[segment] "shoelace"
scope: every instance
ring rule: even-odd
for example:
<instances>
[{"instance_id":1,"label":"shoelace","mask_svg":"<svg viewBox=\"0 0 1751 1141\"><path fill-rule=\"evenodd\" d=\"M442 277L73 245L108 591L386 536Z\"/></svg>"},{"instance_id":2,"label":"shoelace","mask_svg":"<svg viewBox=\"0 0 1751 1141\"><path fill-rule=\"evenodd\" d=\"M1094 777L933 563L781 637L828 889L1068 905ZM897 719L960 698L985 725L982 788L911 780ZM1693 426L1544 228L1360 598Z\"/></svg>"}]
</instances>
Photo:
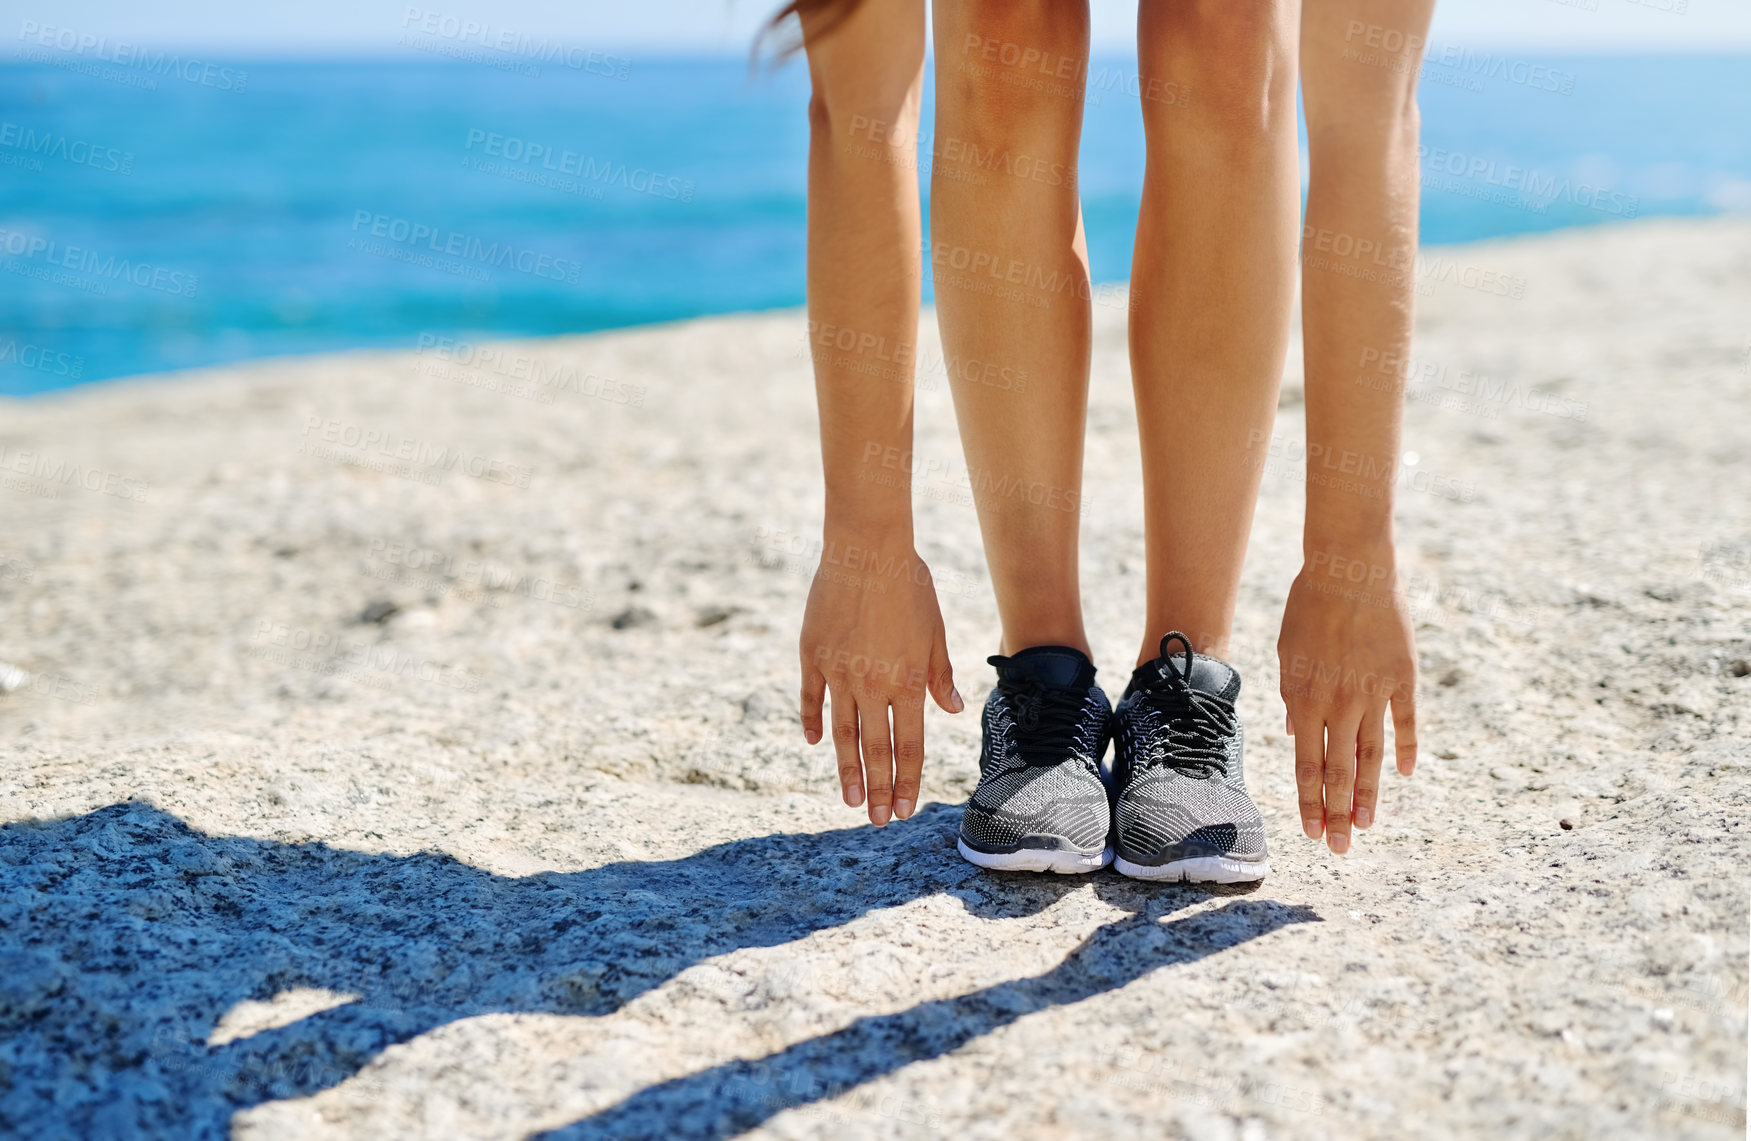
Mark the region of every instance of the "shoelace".
<instances>
[{"instance_id":1,"label":"shoelace","mask_svg":"<svg viewBox=\"0 0 1751 1141\"><path fill-rule=\"evenodd\" d=\"M1227 774L1224 742L1235 732L1236 716L1231 702L1192 688L1189 681L1195 658L1190 639L1177 630L1163 636L1159 649L1163 663L1159 677L1136 692L1163 717L1166 741L1159 741L1141 761L1141 768L1161 763L1190 775ZM1184 648L1184 670L1176 669L1169 654L1169 643L1177 640Z\"/></svg>"},{"instance_id":2,"label":"shoelace","mask_svg":"<svg viewBox=\"0 0 1751 1141\"><path fill-rule=\"evenodd\" d=\"M1054 685L1033 676L1012 680L999 674L998 688L1010 699L1017 730L1016 752L1027 765L1050 765L1061 763L1077 743L1079 720L1087 704L1087 690L1073 686ZM1013 659L1000 655L988 657L989 664L999 667L1009 665Z\"/></svg>"}]
</instances>

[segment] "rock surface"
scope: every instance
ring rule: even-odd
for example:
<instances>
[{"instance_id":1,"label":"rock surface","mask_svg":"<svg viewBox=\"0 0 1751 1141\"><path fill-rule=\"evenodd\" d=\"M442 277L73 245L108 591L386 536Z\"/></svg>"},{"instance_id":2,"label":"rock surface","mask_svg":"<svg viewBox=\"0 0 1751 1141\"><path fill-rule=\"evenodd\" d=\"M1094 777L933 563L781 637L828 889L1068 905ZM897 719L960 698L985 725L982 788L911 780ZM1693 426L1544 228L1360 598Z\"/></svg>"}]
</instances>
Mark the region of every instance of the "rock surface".
<instances>
[{"instance_id":1,"label":"rock surface","mask_svg":"<svg viewBox=\"0 0 1751 1141\"><path fill-rule=\"evenodd\" d=\"M1745 1128L1751 641L1751 223L1666 221L1431 252L1423 274L1399 527L1421 650L1423 766L1384 783L1380 823L1341 859L1299 836L1273 649L1281 604L1299 562L1301 381L1292 359L1246 571L1237 637L1254 784L1270 830L1275 875L1251 894L976 872L954 854L955 807L976 779L976 714L930 715L925 807L914 820L875 831L838 803L827 747L808 749L795 724L795 632L815 559L821 500L802 316L788 312L458 352L298 359L91 387L0 409L0 654L18 685L0 697L0 1132L66 1136L727 1136L753 1128L774 1136L1737 1137ZM1098 305L1083 559L1090 628L1107 679L1122 677L1142 633L1142 510L1121 309ZM922 377L916 475L921 551L939 580L961 688L976 711L996 626L943 376Z\"/></svg>"}]
</instances>

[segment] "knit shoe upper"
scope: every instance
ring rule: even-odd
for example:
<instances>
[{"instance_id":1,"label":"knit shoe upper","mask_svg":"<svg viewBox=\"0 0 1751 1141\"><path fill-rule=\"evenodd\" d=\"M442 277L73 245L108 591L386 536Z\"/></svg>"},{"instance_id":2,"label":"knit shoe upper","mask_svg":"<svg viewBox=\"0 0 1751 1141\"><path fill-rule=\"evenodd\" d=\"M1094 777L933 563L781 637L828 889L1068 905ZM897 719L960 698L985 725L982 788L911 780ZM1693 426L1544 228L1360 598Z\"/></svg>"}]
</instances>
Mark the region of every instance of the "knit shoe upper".
<instances>
[{"instance_id":1,"label":"knit shoe upper","mask_svg":"<svg viewBox=\"0 0 1751 1141\"><path fill-rule=\"evenodd\" d=\"M1095 669L1084 654L1068 647L1046 646L1024 650L1011 657L993 656L987 660L998 669L998 682L984 706L980 782L962 816L961 839L981 852L1002 852L1025 848L1055 848L1094 854L1106 849L1110 828L1108 795L1098 768L1111 734L1111 709L1106 695L1094 684Z\"/></svg>"},{"instance_id":2,"label":"knit shoe upper","mask_svg":"<svg viewBox=\"0 0 1751 1141\"><path fill-rule=\"evenodd\" d=\"M1262 819L1244 784L1243 733L1234 708L1242 686L1238 671L1218 659L1195 653L1188 640L1176 632L1162 638L1161 656L1137 668L1118 707L1114 765L1116 854L1130 864L1153 866L1213 856L1248 862L1265 860L1266 846ZM1177 639L1185 650L1169 658L1168 645Z\"/></svg>"}]
</instances>

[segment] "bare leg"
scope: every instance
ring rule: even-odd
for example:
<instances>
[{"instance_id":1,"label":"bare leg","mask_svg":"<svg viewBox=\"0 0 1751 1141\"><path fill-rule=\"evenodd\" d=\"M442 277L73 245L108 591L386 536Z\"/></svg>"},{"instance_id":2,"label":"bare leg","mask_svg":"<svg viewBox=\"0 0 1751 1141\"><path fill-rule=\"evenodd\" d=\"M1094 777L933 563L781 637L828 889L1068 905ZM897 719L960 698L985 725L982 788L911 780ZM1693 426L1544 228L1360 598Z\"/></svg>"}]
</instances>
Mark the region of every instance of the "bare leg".
<instances>
[{"instance_id":1,"label":"bare leg","mask_svg":"<svg viewBox=\"0 0 1751 1141\"><path fill-rule=\"evenodd\" d=\"M1272 424L1286 349L1294 285L1299 192L1295 115L1297 0L1176 0L1139 5L1140 80L1148 159L1132 272L1131 360L1142 445L1147 552L1147 620L1138 662L1156 657L1160 636L1175 629L1189 633L1199 651L1225 657L1262 467L1247 462Z\"/></svg>"},{"instance_id":2,"label":"bare leg","mask_svg":"<svg viewBox=\"0 0 1751 1141\"><path fill-rule=\"evenodd\" d=\"M1088 48L1088 7L1079 0L955 0L934 6L938 99L931 200L932 270L958 420L1003 630L1001 653L1054 643L1088 651L1079 598L1078 542L1091 330L1088 272L1075 179ZM985 365L1026 372L1025 387L990 383Z\"/></svg>"}]
</instances>

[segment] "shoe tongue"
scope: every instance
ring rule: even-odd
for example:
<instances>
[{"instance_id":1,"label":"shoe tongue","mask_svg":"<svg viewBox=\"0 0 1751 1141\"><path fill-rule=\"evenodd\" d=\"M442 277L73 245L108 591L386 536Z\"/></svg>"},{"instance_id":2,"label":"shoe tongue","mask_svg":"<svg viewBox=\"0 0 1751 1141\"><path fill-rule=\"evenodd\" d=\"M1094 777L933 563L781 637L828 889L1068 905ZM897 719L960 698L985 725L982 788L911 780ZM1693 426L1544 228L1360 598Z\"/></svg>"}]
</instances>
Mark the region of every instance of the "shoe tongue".
<instances>
[{"instance_id":1,"label":"shoe tongue","mask_svg":"<svg viewBox=\"0 0 1751 1141\"><path fill-rule=\"evenodd\" d=\"M1237 671L1222 660L1195 653L1189 682L1192 689L1233 702L1240 692L1240 679ZM1170 660L1157 658L1138 667L1135 671L1131 688L1136 689L1152 684L1160 678L1165 669L1176 673L1184 668L1184 654L1174 654Z\"/></svg>"},{"instance_id":2,"label":"shoe tongue","mask_svg":"<svg viewBox=\"0 0 1751 1141\"><path fill-rule=\"evenodd\" d=\"M1041 646L1022 650L1009 658L1005 664L998 667L999 675L1016 679L1023 675L1032 676L1053 685L1087 688L1093 686L1096 670L1089 658L1074 648L1059 646Z\"/></svg>"}]
</instances>

